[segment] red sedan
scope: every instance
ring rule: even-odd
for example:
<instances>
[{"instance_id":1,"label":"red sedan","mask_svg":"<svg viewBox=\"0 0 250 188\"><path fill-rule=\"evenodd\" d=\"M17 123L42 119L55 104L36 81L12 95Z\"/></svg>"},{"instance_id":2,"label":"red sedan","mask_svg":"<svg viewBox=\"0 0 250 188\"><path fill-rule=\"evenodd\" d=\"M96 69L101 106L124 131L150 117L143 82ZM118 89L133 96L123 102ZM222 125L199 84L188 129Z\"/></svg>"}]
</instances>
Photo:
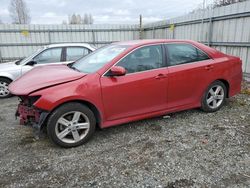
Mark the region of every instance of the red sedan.
<instances>
[{"instance_id":1,"label":"red sedan","mask_svg":"<svg viewBox=\"0 0 250 188\"><path fill-rule=\"evenodd\" d=\"M35 68L11 84L9 88L12 94L19 96L21 100L16 115L20 117L21 124L30 124L39 130L46 127L49 138L57 144L64 147L71 147L80 145L87 141L94 133L96 126L103 128L151 117L164 115L168 113L199 107L207 112L213 112L218 110L223 106L225 99L240 92L242 77L242 61L237 57L227 55L207 46L193 41L181 40L140 40L114 43L99 49L69 66L63 65L54 65Z\"/></svg>"}]
</instances>

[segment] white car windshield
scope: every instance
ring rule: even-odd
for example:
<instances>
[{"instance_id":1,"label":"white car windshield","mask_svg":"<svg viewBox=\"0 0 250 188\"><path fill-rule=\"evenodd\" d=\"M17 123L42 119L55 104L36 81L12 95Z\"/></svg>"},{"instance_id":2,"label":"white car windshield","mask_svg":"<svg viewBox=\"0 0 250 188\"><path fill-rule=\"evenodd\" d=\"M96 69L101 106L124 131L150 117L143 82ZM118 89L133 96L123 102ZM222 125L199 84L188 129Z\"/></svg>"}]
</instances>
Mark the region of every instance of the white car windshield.
<instances>
[{"instance_id":1,"label":"white car windshield","mask_svg":"<svg viewBox=\"0 0 250 188\"><path fill-rule=\"evenodd\" d=\"M120 45L112 44L107 46L106 46L99 49L93 52L87 56L75 62L72 66L72 68L77 70L81 72L87 73L91 73L95 72L111 61L120 54L130 47L131 46L125 45Z\"/></svg>"}]
</instances>

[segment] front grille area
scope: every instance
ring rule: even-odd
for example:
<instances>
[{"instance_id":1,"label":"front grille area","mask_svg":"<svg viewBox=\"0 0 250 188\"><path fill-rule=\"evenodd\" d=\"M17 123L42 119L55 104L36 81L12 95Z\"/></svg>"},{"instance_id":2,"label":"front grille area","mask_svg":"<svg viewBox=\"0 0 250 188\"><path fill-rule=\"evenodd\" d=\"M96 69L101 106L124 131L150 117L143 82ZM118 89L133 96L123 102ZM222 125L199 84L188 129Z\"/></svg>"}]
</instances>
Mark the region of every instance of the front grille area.
<instances>
[{"instance_id":1,"label":"front grille area","mask_svg":"<svg viewBox=\"0 0 250 188\"><path fill-rule=\"evenodd\" d=\"M32 102L34 103L34 101L32 101L29 98L21 97L20 105L19 103L16 114L20 119L20 124L23 125L31 125L39 123L40 114L41 114L40 110L36 108L32 105Z\"/></svg>"}]
</instances>

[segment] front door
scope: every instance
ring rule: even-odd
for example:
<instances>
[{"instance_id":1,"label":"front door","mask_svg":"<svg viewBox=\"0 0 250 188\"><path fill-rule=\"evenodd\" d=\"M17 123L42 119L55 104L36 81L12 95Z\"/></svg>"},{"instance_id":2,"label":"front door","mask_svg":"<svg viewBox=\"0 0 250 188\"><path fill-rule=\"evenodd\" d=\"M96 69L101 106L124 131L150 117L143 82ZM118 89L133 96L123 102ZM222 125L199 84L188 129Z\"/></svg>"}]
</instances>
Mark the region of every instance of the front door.
<instances>
[{"instance_id":1,"label":"front door","mask_svg":"<svg viewBox=\"0 0 250 188\"><path fill-rule=\"evenodd\" d=\"M35 67L38 66L50 65L55 64L61 64L62 62L62 56L63 56L62 52L62 48L60 47L56 47L54 48L50 48L43 51L33 58L33 59L31 60L36 62L36 64L32 66L28 65L23 65L22 68L22 75L30 70Z\"/></svg>"},{"instance_id":2,"label":"front door","mask_svg":"<svg viewBox=\"0 0 250 188\"><path fill-rule=\"evenodd\" d=\"M123 76L119 76L115 77L105 75L101 77L102 94L105 112L105 119L110 120L114 120L147 113L161 110L166 108L167 104L167 77L168 71L165 65L165 62L163 58L163 51L161 45L152 45L150 46L140 47L128 55L117 63L116 66L122 66L127 70L127 74Z\"/></svg>"}]
</instances>

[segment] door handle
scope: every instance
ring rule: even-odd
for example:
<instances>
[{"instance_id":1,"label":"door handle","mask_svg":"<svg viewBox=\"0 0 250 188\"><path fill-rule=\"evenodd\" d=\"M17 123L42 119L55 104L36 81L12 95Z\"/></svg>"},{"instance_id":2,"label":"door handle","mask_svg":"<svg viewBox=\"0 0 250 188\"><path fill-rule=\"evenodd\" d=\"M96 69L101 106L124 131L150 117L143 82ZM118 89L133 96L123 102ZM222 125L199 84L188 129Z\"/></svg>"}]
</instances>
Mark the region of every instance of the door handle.
<instances>
[{"instance_id":1,"label":"door handle","mask_svg":"<svg viewBox=\"0 0 250 188\"><path fill-rule=\"evenodd\" d=\"M155 79L159 79L166 78L168 76L164 74L157 74L159 75L155 76Z\"/></svg>"},{"instance_id":2,"label":"door handle","mask_svg":"<svg viewBox=\"0 0 250 188\"><path fill-rule=\"evenodd\" d=\"M210 70L214 68L214 66L210 65L209 65L205 67L206 70Z\"/></svg>"}]
</instances>

